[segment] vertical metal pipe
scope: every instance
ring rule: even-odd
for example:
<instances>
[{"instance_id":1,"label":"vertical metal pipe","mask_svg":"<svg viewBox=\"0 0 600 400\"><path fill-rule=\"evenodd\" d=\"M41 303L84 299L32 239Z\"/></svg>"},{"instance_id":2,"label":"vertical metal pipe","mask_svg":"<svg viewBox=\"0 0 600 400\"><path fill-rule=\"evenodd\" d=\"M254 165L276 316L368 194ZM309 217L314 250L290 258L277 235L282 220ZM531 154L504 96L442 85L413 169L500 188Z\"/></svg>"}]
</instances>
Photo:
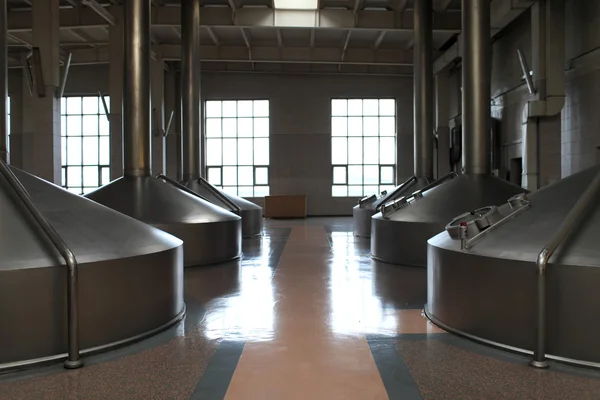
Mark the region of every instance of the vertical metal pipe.
<instances>
[{"instance_id":1,"label":"vertical metal pipe","mask_svg":"<svg viewBox=\"0 0 600 400\"><path fill-rule=\"evenodd\" d=\"M183 180L194 180L200 178L200 0L183 0L181 16L182 20L182 80L181 84L182 102L182 144L183 166Z\"/></svg>"},{"instance_id":2,"label":"vertical metal pipe","mask_svg":"<svg viewBox=\"0 0 600 400\"><path fill-rule=\"evenodd\" d=\"M182 150L183 146L182 123L182 116L181 73L181 65L179 65L179 70L176 71L175 80L175 134L177 135L176 140L177 177L177 181L183 180L183 152Z\"/></svg>"},{"instance_id":3,"label":"vertical metal pipe","mask_svg":"<svg viewBox=\"0 0 600 400\"><path fill-rule=\"evenodd\" d=\"M462 83L463 87L462 104L463 134L462 132L463 148L462 164L464 173L473 174L487 174L491 173L490 158L490 146L491 122L490 109L491 87L491 51L490 28L490 0L462 0L462 30L463 46L462 69Z\"/></svg>"},{"instance_id":4,"label":"vertical metal pipe","mask_svg":"<svg viewBox=\"0 0 600 400\"><path fill-rule=\"evenodd\" d=\"M124 3L124 58L123 125L124 147L124 176L151 176L151 166L150 85L150 0L129 0Z\"/></svg>"},{"instance_id":5,"label":"vertical metal pipe","mask_svg":"<svg viewBox=\"0 0 600 400\"><path fill-rule=\"evenodd\" d=\"M419 0L414 3L414 123L414 173L417 178L433 179L433 120L434 116L433 87L433 65L432 50L433 46L432 35L432 0Z\"/></svg>"},{"instance_id":6,"label":"vertical metal pipe","mask_svg":"<svg viewBox=\"0 0 600 400\"><path fill-rule=\"evenodd\" d=\"M7 44L7 0L0 0L0 94L2 97L0 100L0 158L6 162L9 163L8 144L8 111L7 107L8 97L8 81L7 77L8 73Z\"/></svg>"}]
</instances>

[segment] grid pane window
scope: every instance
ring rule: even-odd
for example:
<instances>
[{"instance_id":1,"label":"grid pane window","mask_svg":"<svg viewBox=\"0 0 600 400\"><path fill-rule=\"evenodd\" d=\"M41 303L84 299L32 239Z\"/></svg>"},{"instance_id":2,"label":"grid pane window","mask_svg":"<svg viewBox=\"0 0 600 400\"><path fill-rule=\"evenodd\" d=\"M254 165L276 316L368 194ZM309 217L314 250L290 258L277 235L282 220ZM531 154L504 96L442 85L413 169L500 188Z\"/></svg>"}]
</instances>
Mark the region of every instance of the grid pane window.
<instances>
[{"instance_id":1,"label":"grid pane window","mask_svg":"<svg viewBox=\"0 0 600 400\"><path fill-rule=\"evenodd\" d=\"M331 123L332 145L332 174L333 178L332 197L360 197L392 189L395 184L396 148L396 104L394 99L332 99L332 119Z\"/></svg>"},{"instance_id":2,"label":"grid pane window","mask_svg":"<svg viewBox=\"0 0 600 400\"><path fill-rule=\"evenodd\" d=\"M109 125L101 97L95 96L87 96L83 97L62 97L61 102L61 133L62 155L62 185L68 190L78 194L86 194L105 184L109 183L110 172L110 154ZM109 98L105 97L108 108Z\"/></svg>"},{"instance_id":3,"label":"grid pane window","mask_svg":"<svg viewBox=\"0 0 600 400\"><path fill-rule=\"evenodd\" d=\"M229 193L244 197L261 197L269 195L269 100L241 100L239 101L207 101L205 107L205 122L207 177L209 182Z\"/></svg>"}]
</instances>

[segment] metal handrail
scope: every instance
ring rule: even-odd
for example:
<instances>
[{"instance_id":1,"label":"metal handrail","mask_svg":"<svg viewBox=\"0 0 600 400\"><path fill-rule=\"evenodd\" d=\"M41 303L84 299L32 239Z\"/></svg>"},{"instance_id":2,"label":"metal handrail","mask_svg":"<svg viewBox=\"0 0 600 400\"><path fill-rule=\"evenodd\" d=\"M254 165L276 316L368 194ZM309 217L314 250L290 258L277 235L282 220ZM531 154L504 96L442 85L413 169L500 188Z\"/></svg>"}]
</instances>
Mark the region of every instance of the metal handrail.
<instances>
[{"instance_id":1,"label":"metal handrail","mask_svg":"<svg viewBox=\"0 0 600 400\"><path fill-rule=\"evenodd\" d=\"M515 210L504 217L495 223L471 238L465 241L462 247L464 251L471 248L477 242L490 233L496 230L525 211L532 207L528 202L527 204Z\"/></svg>"},{"instance_id":2,"label":"metal handrail","mask_svg":"<svg viewBox=\"0 0 600 400\"><path fill-rule=\"evenodd\" d=\"M591 204L595 204L592 201L600 188L600 174L599 172L579 198L577 202L567 215L559 228L550 241L539 253L536 263L537 273L537 304L536 345L530 365L537 368L547 368L548 365L545 358L546 340L546 280L547 264L554 253L560 245L571 233Z\"/></svg>"},{"instance_id":3,"label":"metal handrail","mask_svg":"<svg viewBox=\"0 0 600 400\"><path fill-rule=\"evenodd\" d=\"M388 214L393 213L417 197L420 197L423 193L440 185L446 181L454 178L459 176L456 172L451 172L443 177L431 183L407 196L402 197L397 200L392 201L386 203L381 206L381 211L383 216L390 215ZM393 209L390 211L385 211L391 207Z\"/></svg>"},{"instance_id":4,"label":"metal handrail","mask_svg":"<svg viewBox=\"0 0 600 400\"><path fill-rule=\"evenodd\" d=\"M395 199L396 195L402 191L411 184L417 182L417 177L413 175L413 176L408 179L398 186L397 188L387 195L385 201L387 202ZM383 204L383 202L376 207L376 211L379 212Z\"/></svg>"},{"instance_id":5,"label":"metal handrail","mask_svg":"<svg viewBox=\"0 0 600 400\"><path fill-rule=\"evenodd\" d=\"M0 172L10 185L18 199L16 203L23 211L29 213L40 229L38 230L45 235L64 259L68 270L67 290L68 324L68 356L64 363L64 367L70 369L78 368L83 366L83 362L80 357L79 338L79 329L78 274L78 264L75 256L62 238L53 227L36 207L31 199L29 194L5 162L1 160L0 165Z\"/></svg>"},{"instance_id":6,"label":"metal handrail","mask_svg":"<svg viewBox=\"0 0 600 400\"><path fill-rule=\"evenodd\" d=\"M175 187L187 193L197 197L205 201L210 202L210 200L203 196L195 192L178 182L170 178L163 174L159 174L154 177L157 179L161 179Z\"/></svg>"},{"instance_id":7,"label":"metal handrail","mask_svg":"<svg viewBox=\"0 0 600 400\"><path fill-rule=\"evenodd\" d=\"M230 210L240 215L241 213L241 208L221 192L217 189L205 179L203 177L199 177L198 182L202 183L206 187L218 198L230 208Z\"/></svg>"},{"instance_id":8,"label":"metal handrail","mask_svg":"<svg viewBox=\"0 0 600 400\"><path fill-rule=\"evenodd\" d=\"M374 202L376 199L377 201L377 196L375 194L371 194L373 195L366 196L360 199L358 202L359 207L362 207L363 204Z\"/></svg>"}]
</instances>

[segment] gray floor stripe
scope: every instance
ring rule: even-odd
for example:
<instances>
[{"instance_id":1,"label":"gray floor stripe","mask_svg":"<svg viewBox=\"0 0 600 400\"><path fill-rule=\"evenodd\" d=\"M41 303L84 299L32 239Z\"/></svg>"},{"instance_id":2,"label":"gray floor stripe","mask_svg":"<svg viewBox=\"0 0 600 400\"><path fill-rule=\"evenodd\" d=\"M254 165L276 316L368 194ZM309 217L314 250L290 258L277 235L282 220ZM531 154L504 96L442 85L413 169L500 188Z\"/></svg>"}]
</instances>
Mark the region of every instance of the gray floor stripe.
<instances>
[{"instance_id":1,"label":"gray floor stripe","mask_svg":"<svg viewBox=\"0 0 600 400\"><path fill-rule=\"evenodd\" d=\"M240 357L245 346L245 342L237 341L224 341L221 342L202 377L198 383L190 399L191 400L220 400L224 398Z\"/></svg>"},{"instance_id":2,"label":"gray floor stripe","mask_svg":"<svg viewBox=\"0 0 600 400\"><path fill-rule=\"evenodd\" d=\"M390 400L402 399L403 400L422 400L420 393L410 373L401 356L396 349L394 340L383 340L373 337L371 338L367 337L371 352L378 369L381 377Z\"/></svg>"}]
</instances>

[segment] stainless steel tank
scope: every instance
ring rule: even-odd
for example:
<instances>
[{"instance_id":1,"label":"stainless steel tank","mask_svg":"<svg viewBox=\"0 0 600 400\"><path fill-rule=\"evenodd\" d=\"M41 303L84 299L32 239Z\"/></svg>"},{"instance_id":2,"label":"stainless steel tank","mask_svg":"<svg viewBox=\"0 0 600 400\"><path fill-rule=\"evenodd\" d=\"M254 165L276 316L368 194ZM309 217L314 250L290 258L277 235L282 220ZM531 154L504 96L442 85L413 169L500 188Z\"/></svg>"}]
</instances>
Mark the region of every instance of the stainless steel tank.
<instances>
[{"instance_id":1,"label":"stainless steel tank","mask_svg":"<svg viewBox=\"0 0 600 400\"><path fill-rule=\"evenodd\" d=\"M263 213L262 208L240 197L228 194L213 186L201 176L200 144L201 132L200 127L201 115L200 111L201 107L200 79L201 75L201 53L200 32L201 28L199 0L192 0L182 3L182 78L181 82L182 104L182 133L180 143L183 162L183 184L189 189L215 204L241 216L242 232L242 237L253 237L261 234Z\"/></svg>"},{"instance_id":2,"label":"stainless steel tank","mask_svg":"<svg viewBox=\"0 0 600 400\"><path fill-rule=\"evenodd\" d=\"M162 180L149 177L132 177L124 176L85 196L90 199L176 236L184 241L184 262L186 266L205 265L231 260L241 256L241 218L222 208L183 191L177 187Z\"/></svg>"},{"instance_id":3,"label":"stainless steel tank","mask_svg":"<svg viewBox=\"0 0 600 400\"><path fill-rule=\"evenodd\" d=\"M371 219L374 214L380 211L381 206L387 202L394 200L404 195L407 195L427 185L427 181L413 176L389 192L384 192L379 196L373 195L365 197L359 201L357 205L353 209L353 228L355 236L371 238Z\"/></svg>"},{"instance_id":4,"label":"stainless steel tank","mask_svg":"<svg viewBox=\"0 0 600 400\"><path fill-rule=\"evenodd\" d=\"M150 59L150 3L142 0L133 0L125 3L124 10L125 85L124 90L124 176L85 196L90 199L170 233L184 240L184 262L186 266L203 265L222 262L237 258L241 255L241 221L240 217L187 192L176 183L153 178L151 172L150 85L149 63ZM190 13L182 12L182 17L186 17ZM198 9L196 12L199 16L199 5L194 1ZM184 2L187 8L192 2Z\"/></svg>"},{"instance_id":5,"label":"stainless steel tank","mask_svg":"<svg viewBox=\"0 0 600 400\"><path fill-rule=\"evenodd\" d=\"M241 216L242 220L242 234L243 238L249 238L258 236L262 234L263 208L243 198L229 194L215 187L201 177L197 179L182 182L183 185L208 200L212 203Z\"/></svg>"},{"instance_id":6,"label":"stainless steel tank","mask_svg":"<svg viewBox=\"0 0 600 400\"><path fill-rule=\"evenodd\" d=\"M78 262L79 280L79 329L82 354L135 340L165 328L182 318L185 308L183 300L183 250L182 241L166 233L74 194L20 170L11 168L26 189L35 205L72 250ZM62 258L17 204L8 182L0 175L0 305L0 370L9 369L65 357L67 349L67 269Z\"/></svg>"},{"instance_id":7,"label":"stainless steel tank","mask_svg":"<svg viewBox=\"0 0 600 400\"><path fill-rule=\"evenodd\" d=\"M600 172L600 166L595 166L528 195L510 201L498 207L497 213L506 220L494 218L491 224L486 222L465 236L470 241L461 240L452 225L428 241L428 298L425 312L432 321L446 329L486 343L530 353L535 346L536 330L537 269L536 262L538 255L558 229L583 192ZM546 342L547 352L554 358L600 367L600 321L598 312L600 279L600 197L596 194L589 211L571 237L560 246L549 262L546 282ZM472 222L463 220L464 229L471 228ZM481 225L482 218L478 217L475 222Z\"/></svg>"},{"instance_id":8,"label":"stainless steel tank","mask_svg":"<svg viewBox=\"0 0 600 400\"><path fill-rule=\"evenodd\" d=\"M425 267L427 259L427 240L441 231L452 218L468 210L475 209L506 199L516 194L523 192L522 188L489 175L461 175L451 174L418 192L414 195L399 199L382 207L382 211L372 217L371 255L375 259L393 264Z\"/></svg>"}]
</instances>

